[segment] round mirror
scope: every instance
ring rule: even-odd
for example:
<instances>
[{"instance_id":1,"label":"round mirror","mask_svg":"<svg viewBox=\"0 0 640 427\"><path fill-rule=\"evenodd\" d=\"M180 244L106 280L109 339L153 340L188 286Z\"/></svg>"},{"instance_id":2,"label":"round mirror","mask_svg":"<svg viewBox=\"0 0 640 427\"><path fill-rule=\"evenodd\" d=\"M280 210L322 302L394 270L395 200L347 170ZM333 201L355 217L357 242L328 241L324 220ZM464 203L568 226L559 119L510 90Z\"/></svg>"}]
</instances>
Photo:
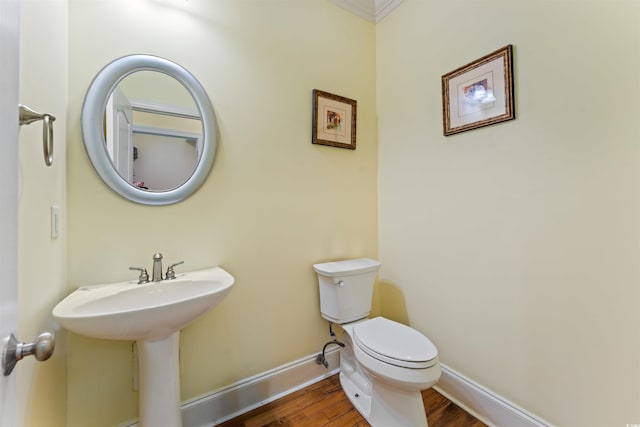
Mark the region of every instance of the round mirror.
<instances>
[{"instance_id":1,"label":"round mirror","mask_svg":"<svg viewBox=\"0 0 640 427\"><path fill-rule=\"evenodd\" d=\"M146 55L130 55L115 60L100 71L89 87L82 110L82 133L86 151L96 172L109 187L125 198L138 203L153 205L161 205L179 202L192 194L205 180L214 162L217 143L217 127L212 105L204 89L190 72L179 65L163 58Z\"/></svg>"}]
</instances>

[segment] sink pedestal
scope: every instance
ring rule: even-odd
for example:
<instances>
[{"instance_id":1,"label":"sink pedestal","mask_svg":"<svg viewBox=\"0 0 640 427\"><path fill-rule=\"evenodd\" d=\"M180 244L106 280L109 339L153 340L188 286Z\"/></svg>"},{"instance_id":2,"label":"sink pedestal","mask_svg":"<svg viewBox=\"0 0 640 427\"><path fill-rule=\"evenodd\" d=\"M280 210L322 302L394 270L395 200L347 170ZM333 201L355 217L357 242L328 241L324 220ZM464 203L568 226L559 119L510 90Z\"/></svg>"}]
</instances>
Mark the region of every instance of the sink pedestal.
<instances>
[{"instance_id":1,"label":"sink pedestal","mask_svg":"<svg viewBox=\"0 0 640 427\"><path fill-rule=\"evenodd\" d=\"M179 360L179 342L180 332L176 331L166 338L158 341L147 341L141 340L137 341L138 352L139 386L139 427L165 426L182 427L180 391Z\"/></svg>"}]
</instances>

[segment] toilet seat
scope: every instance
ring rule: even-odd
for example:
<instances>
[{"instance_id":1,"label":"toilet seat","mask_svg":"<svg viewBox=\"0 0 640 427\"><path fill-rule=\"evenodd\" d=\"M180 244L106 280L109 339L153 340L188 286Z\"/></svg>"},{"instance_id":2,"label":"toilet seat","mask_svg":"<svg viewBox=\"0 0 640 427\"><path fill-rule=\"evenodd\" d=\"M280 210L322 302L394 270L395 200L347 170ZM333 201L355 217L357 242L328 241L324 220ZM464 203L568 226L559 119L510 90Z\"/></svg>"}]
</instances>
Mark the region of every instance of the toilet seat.
<instances>
[{"instance_id":1,"label":"toilet seat","mask_svg":"<svg viewBox=\"0 0 640 427\"><path fill-rule=\"evenodd\" d=\"M354 342L363 352L376 359L392 365L415 369L426 369L438 363L436 348L430 340L419 332L407 326L382 317L377 317L355 325L353 331Z\"/></svg>"}]
</instances>

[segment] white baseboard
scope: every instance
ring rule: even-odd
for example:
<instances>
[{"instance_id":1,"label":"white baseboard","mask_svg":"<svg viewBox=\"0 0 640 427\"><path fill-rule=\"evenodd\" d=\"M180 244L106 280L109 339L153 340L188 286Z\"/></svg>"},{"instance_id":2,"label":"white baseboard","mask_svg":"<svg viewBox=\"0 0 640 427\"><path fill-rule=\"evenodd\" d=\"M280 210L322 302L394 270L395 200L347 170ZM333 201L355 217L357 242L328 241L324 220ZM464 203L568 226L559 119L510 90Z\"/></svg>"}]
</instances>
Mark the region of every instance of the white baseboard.
<instances>
[{"instance_id":1,"label":"white baseboard","mask_svg":"<svg viewBox=\"0 0 640 427\"><path fill-rule=\"evenodd\" d=\"M552 427L550 423L546 422L467 378L441 363L442 376L434 388L450 400L489 426L504 427Z\"/></svg>"},{"instance_id":2,"label":"white baseboard","mask_svg":"<svg viewBox=\"0 0 640 427\"><path fill-rule=\"evenodd\" d=\"M229 386L188 401L182 404L183 427L211 427L257 408L326 378L339 372L339 348L331 348L325 355L329 365L329 369L316 363L316 355L308 356L238 382ZM441 363L442 375L435 389L457 405L488 425L498 427L553 427L550 423L546 422L467 378ZM136 419L123 424L122 427L137 427Z\"/></svg>"},{"instance_id":3,"label":"white baseboard","mask_svg":"<svg viewBox=\"0 0 640 427\"><path fill-rule=\"evenodd\" d=\"M339 372L339 352L336 347L326 352L325 357L329 364L329 369L316 363L316 355L308 356L244 380L214 392L186 402L182 406L183 427L210 427L233 418L326 378Z\"/></svg>"}]
</instances>

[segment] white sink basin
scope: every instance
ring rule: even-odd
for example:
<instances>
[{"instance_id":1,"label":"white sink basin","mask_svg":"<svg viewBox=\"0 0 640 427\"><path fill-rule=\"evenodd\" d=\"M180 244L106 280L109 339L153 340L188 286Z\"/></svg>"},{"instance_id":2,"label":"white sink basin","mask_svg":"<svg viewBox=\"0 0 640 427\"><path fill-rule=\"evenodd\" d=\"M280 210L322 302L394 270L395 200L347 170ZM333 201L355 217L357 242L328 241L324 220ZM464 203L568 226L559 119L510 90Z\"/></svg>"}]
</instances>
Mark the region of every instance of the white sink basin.
<instances>
[{"instance_id":1,"label":"white sink basin","mask_svg":"<svg viewBox=\"0 0 640 427\"><path fill-rule=\"evenodd\" d=\"M177 274L175 279L139 284L135 281L81 287L62 300L53 310L53 317L66 329L79 334L96 338L109 339L154 341L166 338L218 304L232 288L235 280L229 273L218 267L187 273Z\"/></svg>"},{"instance_id":2,"label":"white sink basin","mask_svg":"<svg viewBox=\"0 0 640 427\"><path fill-rule=\"evenodd\" d=\"M62 300L53 310L53 316L62 326L73 332L95 338L126 340L136 340L138 346L139 388L139 427L151 427L168 425L176 427L182 426L180 399L179 353L179 339L180 329L221 302L234 284L234 278L221 268L215 267L189 273L177 274L175 279L139 284L135 281L81 287Z\"/></svg>"}]
</instances>

